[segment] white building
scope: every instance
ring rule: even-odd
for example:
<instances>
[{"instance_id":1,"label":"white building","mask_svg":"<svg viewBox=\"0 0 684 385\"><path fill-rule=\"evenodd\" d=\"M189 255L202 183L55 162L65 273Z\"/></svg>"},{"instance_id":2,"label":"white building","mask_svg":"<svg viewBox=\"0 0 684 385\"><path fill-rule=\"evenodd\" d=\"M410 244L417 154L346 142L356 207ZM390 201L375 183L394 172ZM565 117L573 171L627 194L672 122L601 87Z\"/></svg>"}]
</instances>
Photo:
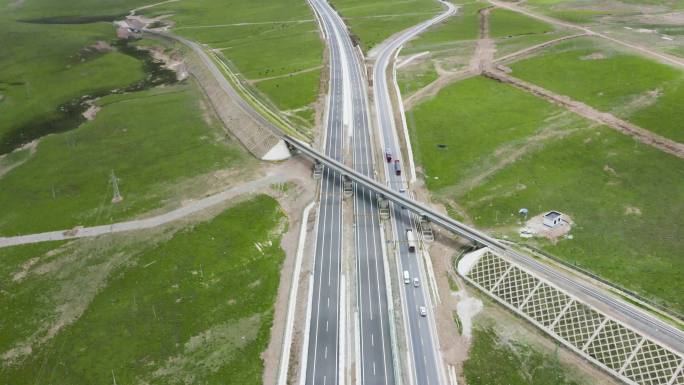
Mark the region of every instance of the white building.
<instances>
[{"instance_id":1,"label":"white building","mask_svg":"<svg viewBox=\"0 0 684 385\"><path fill-rule=\"evenodd\" d=\"M562 222L562 214L556 211L550 211L543 215L543 223L545 226L552 227L552 228L557 226L561 224Z\"/></svg>"}]
</instances>

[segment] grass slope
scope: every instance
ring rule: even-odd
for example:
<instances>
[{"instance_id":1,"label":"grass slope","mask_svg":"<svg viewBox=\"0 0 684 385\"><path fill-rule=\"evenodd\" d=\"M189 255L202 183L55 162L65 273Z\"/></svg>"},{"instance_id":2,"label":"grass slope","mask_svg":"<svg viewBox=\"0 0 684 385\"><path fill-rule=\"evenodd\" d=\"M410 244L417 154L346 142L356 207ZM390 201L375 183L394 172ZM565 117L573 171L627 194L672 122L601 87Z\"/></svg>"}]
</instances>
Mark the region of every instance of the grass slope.
<instances>
[{"instance_id":1,"label":"grass slope","mask_svg":"<svg viewBox=\"0 0 684 385\"><path fill-rule=\"evenodd\" d=\"M469 385L578 385L579 383L572 379L568 378L568 369L559 362L558 358L550 355L524 343L503 337L490 327L476 327L473 332L473 340L468 359L464 362L463 371Z\"/></svg>"},{"instance_id":2,"label":"grass slope","mask_svg":"<svg viewBox=\"0 0 684 385\"><path fill-rule=\"evenodd\" d=\"M179 34L200 42L220 51L226 58L230 60L247 79L256 79L290 74L322 65L323 46L320 40L318 27L311 9L306 1L298 0L289 0L266 2L256 2L248 0L232 1L228 7L223 1L213 0L200 0L191 2L172 2L143 11L149 15L162 15L172 13L177 26L172 30ZM278 108L287 110L309 106L317 100L319 89L320 69L303 74L295 75L290 78L267 81L259 84L257 88L273 101ZM307 123L313 126L313 118ZM289 90L290 94L281 88Z\"/></svg>"},{"instance_id":3,"label":"grass slope","mask_svg":"<svg viewBox=\"0 0 684 385\"><path fill-rule=\"evenodd\" d=\"M32 266L23 280L14 280L7 269L0 270L0 281L5 289L0 297L0 349L4 353L21 342L32 341L33 352L0 366L0 382L16 384L46 384L56 382L73 384L120 383L177 384L193 383L214 384L261 384L263 365L260 355L268 342L276 293L284 254L279 244L285 218L276 201L264 194L236 205L211 220L180 231L167 240L141 237L135 242L107 244L103 249L96 240L81 242L80 248L45 244L0 250L3 261L9 258L16 265L22 255ZM31 335L43 337L45 328L61 323L55 335L38 342Z\"/></svg>"},{"instance_id":4,"label":"grass slope","mask_svg":"<svg viewBox=\"0 0 684 385\"><path fill-rule=\"evenodd\" d=\"M554 244L539 239L536 243L547 251L682 312L684 308L678 277L684 275L684 263L680 257L684 244L684 162L604 127L590 127L589 123L513 88L485 79L471 79L447 87L436 97L415 108L411 137L417 160L424 170L427 186L441 199L454 200L475 225L517 238L518 219L516 214L521 207L528 207L532 216L554 208L568 214L577 222L572 231L573 240L563 239ZM441 151L435 144L442 144L447 147Z\"/></svg>"},{"instance_id":5,"label":"grass slope","mask_svg":"<svg viewBox=\"0 0 684 385\"><path fill-rule=\"evenodd\" d=\"M684 72L642 57L619 52L588 39L579 40L562 43L541 55L515 63L511 67L515 76L584 102L600 110L612 112L658 134L680 142L684 142L684 130L679 123L684 119L684 110L680 107L684 96ZM598 55L604 58L591 60L591 55Z\"/></svg>"},{"instance_id":6,"label":"grass slope","mask_svg":"<svg viewBox=\"0 0 684 385\"><path fill-rule=\"evenodd\" d=\"M198 100L202 100L201 92L191 84L155 89L139 93L107 96L97 102L103 107L95 119L69 132L44 138L39 144L35 155L0 178L0 206L4 208L0 214L0 234L9 235L60 229L81 225L103 224L128 218L158 207L174 196L173 184L217 169L240 165L247 166L247 155L235 145L216 138L224 136L216 120L210 125L204 121ZM111 204L112 192L110 177L112 169L120 180L118 184L125 201L117 204Z\"/></svg>"}]
</instances>

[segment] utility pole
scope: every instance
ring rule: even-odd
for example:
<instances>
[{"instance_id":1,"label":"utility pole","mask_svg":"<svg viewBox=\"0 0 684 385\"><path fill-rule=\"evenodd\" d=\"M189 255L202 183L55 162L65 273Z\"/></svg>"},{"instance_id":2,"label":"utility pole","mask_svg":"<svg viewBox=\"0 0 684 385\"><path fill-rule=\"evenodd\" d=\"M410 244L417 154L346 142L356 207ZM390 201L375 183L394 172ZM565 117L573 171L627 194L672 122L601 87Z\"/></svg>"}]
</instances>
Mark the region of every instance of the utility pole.
<instances>
[{"instance_id":1,"label":"utility pole","mask_svg":"<svg viewBox=\"0 0 684 385\"><path fill-rule=\"evenodd\" d=\"M111 172L110 180L112 184L113 192L113 197L111 201L113 203L117 203L122 202L123 198L120 193L118 185L118 179L115 174L113 170Z\"/></svg>"}]
</instances>

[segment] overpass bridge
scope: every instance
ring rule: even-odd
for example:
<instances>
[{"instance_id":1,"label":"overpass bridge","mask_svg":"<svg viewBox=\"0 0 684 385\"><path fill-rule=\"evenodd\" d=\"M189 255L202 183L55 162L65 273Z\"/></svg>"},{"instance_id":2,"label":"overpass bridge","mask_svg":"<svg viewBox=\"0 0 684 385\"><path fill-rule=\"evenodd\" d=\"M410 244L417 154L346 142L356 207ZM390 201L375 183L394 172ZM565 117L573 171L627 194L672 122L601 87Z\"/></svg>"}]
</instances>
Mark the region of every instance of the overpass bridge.
<instances>
[{"instance_id":1,"label":"overpass bridge","mask_svg":"<svg viewBox=\"0 0 684 385\"><path fill-rule=\"evenodd\" d=\"M559 341L571 350L627 383L634 385L684 385L684 333L628 304L589 286L573 280L550 267L516 251L488 235L453 219L344 165L317 152L306 144L286 135L280 136L296 150L385 198L450 231L483 246L477 258L470 261L462 273L465 279L476 287ZM545 323L545 317L552 317Z\"/></svg>"}]
</instances>

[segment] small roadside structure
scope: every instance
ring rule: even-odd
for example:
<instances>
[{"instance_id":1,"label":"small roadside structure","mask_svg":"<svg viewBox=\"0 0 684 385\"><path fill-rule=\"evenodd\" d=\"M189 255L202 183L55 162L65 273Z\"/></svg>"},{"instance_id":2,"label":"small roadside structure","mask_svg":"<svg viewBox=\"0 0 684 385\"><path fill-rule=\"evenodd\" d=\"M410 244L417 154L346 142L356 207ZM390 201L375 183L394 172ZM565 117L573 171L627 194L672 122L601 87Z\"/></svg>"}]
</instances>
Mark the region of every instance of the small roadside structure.
<instances>
[{"instance_id":1,"label":"small roadside structure","mask_svg":"<svg viewBox=\"0 0 684 385\"><path fill-rule=\"evenodd\" d=\"M521 238L526 238L543 237L549 239L553 245L559 238L572 239L570 232L574 222L570 215L554 210L541 213L527 220L519 230L519 234Z\"/></svg>"},{"instance_id":2,"label":"small roadside structure","mask_svg":"<svg viewBox=\"0 0 684 385\"><path fill-rule=\"evenodd\" d=\"M546 226L553 228L561 224L563 219L561 213L556 211L549 211L543 215L543 224Z\"/></svg>"}]
</instances>

